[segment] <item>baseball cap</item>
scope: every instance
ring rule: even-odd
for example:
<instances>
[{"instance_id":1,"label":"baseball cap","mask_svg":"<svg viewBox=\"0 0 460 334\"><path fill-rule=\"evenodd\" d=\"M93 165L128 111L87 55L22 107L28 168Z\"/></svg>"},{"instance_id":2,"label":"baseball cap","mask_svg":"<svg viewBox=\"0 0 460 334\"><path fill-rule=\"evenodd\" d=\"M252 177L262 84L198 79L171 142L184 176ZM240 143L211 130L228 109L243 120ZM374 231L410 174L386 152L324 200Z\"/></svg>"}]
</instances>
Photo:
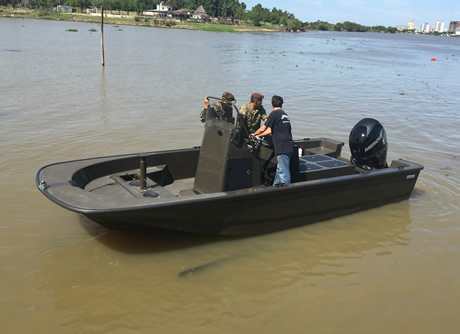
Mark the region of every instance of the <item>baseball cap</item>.
<instances>
[{"instance_id":1,"label":"baseball cap","mask_svg":"<svg viewBox=\"0 0 460 334\"><path fill-rule=\"evenodd\" d=\"M253 93L251 96L251 98L258 100L263 100L264 96L258 93Z\"/></svg>"},{"instance_id":2,"label":"baseball cap","mask_svg":"<svg viewBox=\"0 0 460 334\"><path fill-rule=\"evenodd\" d=\"M232 94L228 92L224 92L221 97L222 102L224 103L235 104L236 102L235 98L234 98L233 94Z\"/></svg>"}]
</instances>

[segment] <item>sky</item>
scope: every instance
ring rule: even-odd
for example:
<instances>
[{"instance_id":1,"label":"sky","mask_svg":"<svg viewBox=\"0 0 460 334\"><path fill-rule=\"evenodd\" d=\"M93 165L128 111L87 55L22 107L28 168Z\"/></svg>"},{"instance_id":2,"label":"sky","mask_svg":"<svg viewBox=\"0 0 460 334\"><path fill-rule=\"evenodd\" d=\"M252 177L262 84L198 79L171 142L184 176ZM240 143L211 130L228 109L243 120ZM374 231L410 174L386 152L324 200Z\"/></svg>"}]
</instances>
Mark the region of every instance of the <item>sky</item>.
<instances>
[{"instance_id":1,"label":"sky","mask_svg":"<svg viewBox=\"0 0 460 334\"><path fill-rule=\"evenodd\" d=\"M460 21L460 0L446 0L442 1L426 0L319 0L239 0L241 4L243 1L249 10L259 3L265 8L272 9L275 7L293 14L297 18L303 22L314 22L318 20L334 23L349 21L367 26L374 26L381 25L386 27L390 26L407 25L410 20L414 20L415 27L419 28L422 23L427 23L434 27L435 21L444 21L447 28L450 21Z\"/></svg>"}]
</instances>

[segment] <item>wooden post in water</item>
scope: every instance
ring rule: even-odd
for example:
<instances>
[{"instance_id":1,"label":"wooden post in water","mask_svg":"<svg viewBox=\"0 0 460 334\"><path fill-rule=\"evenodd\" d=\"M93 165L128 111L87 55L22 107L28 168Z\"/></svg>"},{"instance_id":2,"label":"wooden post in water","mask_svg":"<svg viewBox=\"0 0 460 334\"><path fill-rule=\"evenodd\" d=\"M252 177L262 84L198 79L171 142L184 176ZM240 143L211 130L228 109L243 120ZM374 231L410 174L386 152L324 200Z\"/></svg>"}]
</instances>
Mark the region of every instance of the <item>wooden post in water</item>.
<instances>
[{"instance_id":1,"label":"wooden post in water","mask_svg":"<svg viewBox=\"0 0 460 334\"><path fill-rule=\"evenodd\" d=\"M101 5L101 52L102 64L103 68L105 64L104 53L104 45L103 28L104 23L103 14L103 8Z\"/></svg>"}]
</instances>

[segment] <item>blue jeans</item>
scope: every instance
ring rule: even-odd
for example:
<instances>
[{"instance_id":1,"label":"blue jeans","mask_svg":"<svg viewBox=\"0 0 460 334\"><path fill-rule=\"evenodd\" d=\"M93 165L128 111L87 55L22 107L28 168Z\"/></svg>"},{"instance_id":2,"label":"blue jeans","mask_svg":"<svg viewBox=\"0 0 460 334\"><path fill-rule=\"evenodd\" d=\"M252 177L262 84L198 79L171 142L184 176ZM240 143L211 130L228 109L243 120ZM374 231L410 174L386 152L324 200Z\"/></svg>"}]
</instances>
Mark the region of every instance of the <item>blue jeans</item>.
<instances>
[{"instance_id":1,"label":"blue jeans","mask_svg":"<svg viewBox=\"0 0 460 334\"><path fill-rule=\"evenodd\" d=\"M277 162L278 160L277 168L273 185L284 184L290 184L291 182L290 167L290 161L292 154L279 154L281 155L277 155Z\"/></svg>"}]
</instances>

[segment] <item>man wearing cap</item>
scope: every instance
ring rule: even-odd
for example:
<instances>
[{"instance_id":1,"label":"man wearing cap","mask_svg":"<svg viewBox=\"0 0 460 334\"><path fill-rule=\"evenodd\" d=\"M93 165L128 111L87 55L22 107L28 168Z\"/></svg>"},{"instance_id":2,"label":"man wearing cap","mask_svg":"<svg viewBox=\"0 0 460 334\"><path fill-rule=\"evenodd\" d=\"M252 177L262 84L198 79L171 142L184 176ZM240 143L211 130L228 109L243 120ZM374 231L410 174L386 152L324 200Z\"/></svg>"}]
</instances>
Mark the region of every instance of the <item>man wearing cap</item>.
<instances>
[{"instance_id":1,"label":"man wearing cap","mask_svg":"<svg viewBox=\"0 0 460 334\"><path fill-rule=\"evenodd\" d=\"M267 119L267 115L262 103L264 96L258 93L253 93L250 98L250 102L244 105L240 108L239 112L243 117L245 121L246 126L249 132L250 133L254 133L259 129L261 124L261 120L265 122Z\"/></svg>"},{"instance_id":2,"label":"man wearing cap","mask_svg":"<svg viewBox=\"0 0 460 334\"><path fill-rule=\"evenodd\" d=\"M211 109L210 111L212 115L210 117L217 119L223 120L229 122L233 122L232 115L232 105L236 103L234 96L228 92L224 92L221 97L220 101L211 105ZM200 119L203 124L206 120L206 115L209 104L209 99L207 95L204 101L204 105L203 109L200 114Z\"/></svg>"}]
</instances>

